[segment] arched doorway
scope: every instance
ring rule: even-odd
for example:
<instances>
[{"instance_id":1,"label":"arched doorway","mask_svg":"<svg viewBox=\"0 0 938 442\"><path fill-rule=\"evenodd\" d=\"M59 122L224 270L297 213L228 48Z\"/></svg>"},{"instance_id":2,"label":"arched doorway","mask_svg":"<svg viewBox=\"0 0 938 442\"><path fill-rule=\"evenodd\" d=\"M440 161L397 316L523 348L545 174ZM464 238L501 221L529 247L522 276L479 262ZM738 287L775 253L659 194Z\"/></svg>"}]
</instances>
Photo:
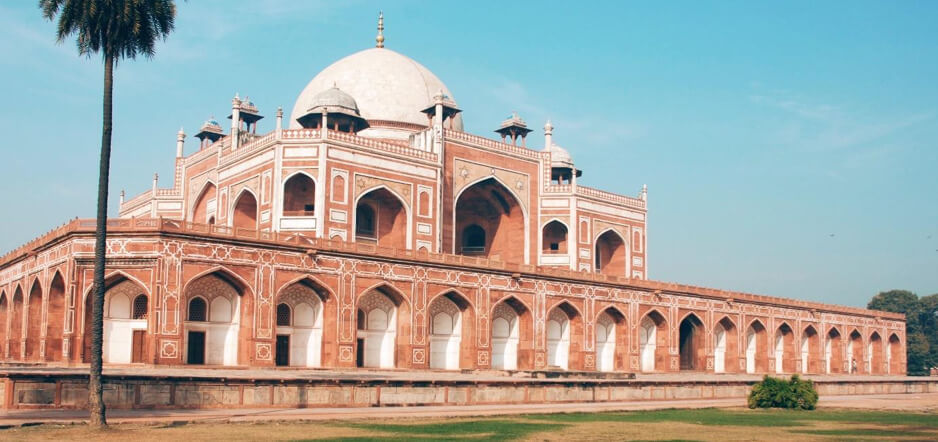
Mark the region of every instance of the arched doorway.
<instances>
[{"instance_id":1,"label":"arched doorway","mask_svg":"<svg viewBox=\"0 0 938 442\"><path fill-rule=\"evenodd\" d=\"M0 290L0 360L6 359L6 347L8 334L7 332L8 326L9 304L6 293Z\"/></svg>"},{"instance_id":2,"label":"arched doorway","mask_svg":"<svg viewBox=\"0 0 938 442\"><path fill-rule=\"evenodd\" d=\"M147 297L143 288L135 282L117 274L105 280L105 300L103 314L102 359L103 363L127 364L133 362L145 362L146 355L145 340L147 329ZM91 352L92 304L94 294L92 289L85 295L83 337L83 362L90 362Z\"/></svg>"},{"instance_id":3,"label":"arched doorway","mask_svg":"<svg viewBox=\"0 0 938 442\"><path fill-rule=\"evenodd\" d=\"M836 328L832 327L829 331L825 343L825 361L826 365L825 369L825 373L830 374L838 374L842 372L844 366L842 341L840 332Z\"/></svg>"},{"instance_id":4,"label":"arched doorway","mask_svg":"<svg viewBox=\"0 0 938 442\"><path fill-rule=\"evenodd\" d=\"M186 343L186 363L196 365L218 365L233 366L238 364L238 352L242 297L245 289L230 276L223 272L214 272L197 278L188 284L185 291L184 332Z\"/></svg>"},{"instance_id":5,"label":"arched doorway","mask_svg":"<svg viewBox=\"0 0 938 442\"><path fill-rule=\"evenodd\" d=\"M314 180L308 175L299 171L293 175L284 182L283 189L282 216L287 217L310 217L315 215L315 202L316 192Z\"/></svg>"},{"instance_id":6,"label":"arched doorway","mask_svg":"<svg viewBox=\"0 0 938 442\"><path fill-rule=\"evenodd\" d=\"M641 371L646 372L652 372L658 370L663 371L667 369L668 340L667 339L667 324L664 318L659 312L653 310L645 315L639 324L639 343L641 363Z\"/></svg>"},{"instance_id":7,"label":"arched doorway","mask_svg":"<svg viewBox=\"0 0 938 442\"><path fill-rule=\"evenodd\" d=\"M767 371L767 355L765 354L767 343L767 335L764 325L758 320L754 320L747 329L746 334L746 345L745 349L746 361L746 373L763 373Z\"/></svg>"},{"instance_id":8,"label":"arched doorway","mask_svg":"<svg viewBox=\"0 0 938 442\"><path fill-rule=\"evenodd\" d=\"M232 225L237 233L238 229L252 230L253 231L258 229L257 216L257 201L254 195L249 191L245 189L238 197L234 206L232 221Z\"/></svg>"},{"instance_id":9,"label":"arched doorway","mask_svg":"<svg viewBox=\"0 0 938 442\"><path fill-rule=\"evenodd\" d=\"M605 275L626 276L627 260L626 242L617 231L609 229L597 237L594 249L594 259L595 271Z\"/></svg>"},{"instance_id":10,"label":"arched doorway","mask_svg":"<svg viewBox=\"0 0 938 442\"><path fill-rule=\"evenodd\" d=\"M408 248L409 220L409 215L403 200L386 188L382 187L370 191L360 196L356 205L355 228L355 241L374 244L379 246L403 249Z\"/></svg>"},{"instance_id":11,"label":"arched doorway","mask_svg":"<svg viewBox=\"0 0 938 442\"><path fill-rule=\"evenodd\" d=\"M524 262L527 239L525 232L525 214L519 201L511 191L494 178L488 178L472 185L463 190L457 197L454 214L455 234L453 252L457 254L482 256L517 263ZM471 239L480 237L485 241L481 245Z\"/></svg>"},{"instance_id":12,"label":"arched doorway","mask_svg":"<svg viewBox=\"0 0 938 442\"><path fill-rule=\"evenodd\" d=\"M23 325L24 297L21 289L18 285L12 298L9 331L9 358L14 361L20 361L22 356L21 350Z\"/></svg>"},{"instance_id":13,"label":"arched doorway","mask_svg":"<svg viewBox=\"0 0 938 442\"><path fill-rule=\"evenodd\" d=\"M680 370L702 370L706 366L705 331L702 321L694 314L690 312L681 322L679 326L679 350Z\"/></svg>"},{"instance_id":14,"label":"arched doorway","mask_svg":"<svg viewBox=\"0 0 938 442\"><path fill-rule=\"evenodd\" d=\"M787 323L782 323L776 331L774 346L774 356L775 370L777 374L788 373L795 373L794 344L794 336L793 331Z\"/></svg>"},{"instance_id":15,"label":"arched doorway","mask_svg":"<svg viewBox=\"0 0 938 442\"><path fill-rule=\"evenodd\" d=\"M738 345L737 330L734 323L727 317L723 317L714 328L714 373L737 372L739 359L738 352Z\"/></svg>"},{"instance_id":16,"label":"arched doorway","mask_svg":"<svg viewBox=\"0 0 938 442\"><path fill-rule=\"evenodd\" d=\"M278 295L276 306L275 364L279 366L314 367L320 367L322 363L323 323L323 300L318 290L310 282L304 281L296 282L284 288Z\"/></svg>"},{"instance_id":17,"label":"arched doorway","mask_svg":"<svg viewBox=\"0 0 938 442\"><path fill-rule=\"evenodd\" d=\"M888 343L888 349L886 353L887 360L886 365L888 369L888 374L893 374L895 375L902 374L903 371L901 366L902 362L901 352L902 350L900 340L896 334L891 334Z\"/></svg>"},{"instance_id":18,"label":"arched doorway","mask_svg":"<svg viewBox=\"0 0 938 442\"><path fill-rule=\"evenodd\" d=\"M551 310L549 314L546 326L547 334L547 363L548 367L566 370L569 368L571 329L570 319L566 312L558 307Z\"/></svg>"},{"instance_id":19,"label":"arched doorway","mask_svg":"<svg viewBox=\"0 0 938 442\"><path fill-rule=\"evenodd\" d=\"M803 332L800 349L801 357L801 372L806 374L809 373L820 373L820 363L821 359L820 350L819 336L814 326L808 325Z\"/></svg>"},{"instance_id":20,"label":"arched doorway","mask_svg":"<svg viewBox=\"0 0 938 442\"><path fill-rule=\"evenodd\" d=\"M198 196L193 206L191 221L197 223L213 224L212 219L213 221L216 214L217 189L214 183L208 182Z\"/></svg>"},{"instance_id":21,"label":"arched doorway","mask_svg":"<svg viewBox=\"0 0 938 442\"><path fill-rule=\"evenodd\" d=\"M558 220L554 220L544 225L542 232L542 254L546 255L551 254L563 255L568 253L567 242L568 228Z\"/></svg>"},{"instance_id":22,"label":"arched doorway","mask_svg":"<svg viewBox=\"0 0 938 442\"><path fill-rule=\"evenodd\" d=\"M26 327L25 334L25 356L24 360L33 361L40 360L40 349L42 337L42 290L38 280L35 280L29 293L25 315Z\"/></svg>"},{"instance_id":23,"label":"arched doorway","mask_svg":"<svg viewBox=\"0 0 938 442\"><path fill-rule=\"evenodd\" d=\"M849 374L860 374L866 364L862 363L864 360L862 335L855 329L851 331L847 344L846 359L847 368Z\"/></svg>"},{"instance_id":24,"label":"arched doorway","mask_svg":"<svg viewBox=\"0 0 938 442\"><path fill-rule=\"evenodd\" d=\"M628 366L627 360L628 354L628 328L626 324L625 317L620 311L612 307L609 307L600 313L595 322L595 337L596 369L603 372L619 371L626 370Z\"/></svg>"},{"instance_id":25,"label":"arched doorway","mask_svg":"<svg viewBox=\"0 0 938 442\"><path fill-rule=\"evenodd\" d=\"M48 297L47 329L46 336L45 355L47 361L62 361L62 339L64 330L65 316L65 283L61 273L56 272L53 277L50 285Z\"/></svg>"},{"instance_id":26,"label":"arched doorway","mask_svg":"<svg viewBox=\"0 0 938 442\"><path fill-rule=\"evenodd\" d=\"M471 367L471 357L469 350L465 349L472 341L470 336L472 328L471 312L469 303L464 297L455 292L449 292L434 298L429 307L430 353L430 369L453 370Z\"/></svg>"},{"instance_id":27,"label":"arched doorway","mask_svg":"<svg viewBox=\"0 0 938 442\"><path fill-rule=\"evenodd\" d=\"M398 366L399 360L408 354L404 351L399 351L399 341L405 340L404 325L404 320L409 319L409 312L402 296L388 286L381 286L367 291L359 298L357 311L358 325L357 342L359 350L357 363L358 367L393 368Z\"/></svg>"},{"instance_id":28,"label":"arched doorway","mask_svg":"<svg viewBox=\"0 0 938 442\"><path fill-rule=\"evenodd\" d=\"M880 334L874 331L871 335L869 341L867 354L869 355L867 372L871 374L883 374L884 370L883 363L883 343Z\"/></svg>"},{"instance_id":29,"label":"arched doorway","mask_svg":"<svg viewBox=\"0 0 938 442\"><path fill-rule=\"evenodd\" d=\"M510 297L496 304L492 312L492 369L508 370L529 369L533 367L531 359L531 344L533 340L529 310L516 298Z\"/></svg>"}]
</instances>

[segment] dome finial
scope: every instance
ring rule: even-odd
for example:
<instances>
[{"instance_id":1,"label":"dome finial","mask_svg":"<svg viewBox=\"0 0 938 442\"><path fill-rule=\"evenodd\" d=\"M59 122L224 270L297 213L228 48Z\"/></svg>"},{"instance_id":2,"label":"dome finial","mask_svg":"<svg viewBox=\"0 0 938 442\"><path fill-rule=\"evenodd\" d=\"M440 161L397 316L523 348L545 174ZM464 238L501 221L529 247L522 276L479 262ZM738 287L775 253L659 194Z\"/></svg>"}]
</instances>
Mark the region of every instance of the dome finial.
<instances>
[{"instance_id":1,"label":"dome finial","mask_svg":"<svg viewBox=\"0 0 938 442\"><path fill-rule=\"evenodd\" d=\"M378 26L378 33L376 39L376 48L384 48L384 39L383 32L384 28L383 19L383 12L379 11Z\"/></svg>"}]
</instances>

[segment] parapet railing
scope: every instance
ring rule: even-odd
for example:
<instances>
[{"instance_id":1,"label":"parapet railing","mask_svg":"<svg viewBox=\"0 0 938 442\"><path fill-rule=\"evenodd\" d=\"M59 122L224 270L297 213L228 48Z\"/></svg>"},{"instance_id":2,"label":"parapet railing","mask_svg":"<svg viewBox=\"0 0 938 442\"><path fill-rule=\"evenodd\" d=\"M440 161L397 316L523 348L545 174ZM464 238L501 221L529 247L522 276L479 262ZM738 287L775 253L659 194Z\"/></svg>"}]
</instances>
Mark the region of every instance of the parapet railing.
<instances>
[{"instance_id":1,"label":"parapet railing","mask_svg":"<svg viewBox=\"0 0 938 442\"><path fill-rule=\"evenodd\" d=\"M525 274L571 280L620 285L656 293L671 293L702 296L726 300L762 304L774 304L814 311L852 314L902 320L906 317L901 314L819 303L657 281L634 279L617 276L549 267L506 262L497 259L394 248L368 243L358 243L307 236L299 233L267 232L220 225L203 224L160 218L119 218L107 220L108 233L176 233L203 237L241 240L280 246L302 247L308 251L320 251L359 254L391 259L415 261L436 264L452 265L507 272L517 275ZM96 220L76 218L44 234L0 258L0 268L21 257L33 255L41 247L61 237L74 233L94 233Z\"/></svg>"},{"instance_id":2,"label":"parapet railing","mask_svg":"<svg viewBox=\"0 0 938 442\"><path fill-rule=\"evenodd\" d=\"M508 152L534 159L539 159L547 155L545 152L534 150L521 146L509 144L479 136L473 135L463 132L450 129L444 129L444 138L459 140L490 148Z\"/></svg>"},{"instance_id":3,"label":"parapet railing","mask_svg":"<svg viewBox=\"0 0 938 442\"><path fill-rule=\"evenodd\" d=\"M604 191L588 187L577 185L576 195L581 196L590 197L605 201L612 202L635 208L644 209L646 208L646 202L642 199L625 196Z\"/></svg>"}]
</instances>

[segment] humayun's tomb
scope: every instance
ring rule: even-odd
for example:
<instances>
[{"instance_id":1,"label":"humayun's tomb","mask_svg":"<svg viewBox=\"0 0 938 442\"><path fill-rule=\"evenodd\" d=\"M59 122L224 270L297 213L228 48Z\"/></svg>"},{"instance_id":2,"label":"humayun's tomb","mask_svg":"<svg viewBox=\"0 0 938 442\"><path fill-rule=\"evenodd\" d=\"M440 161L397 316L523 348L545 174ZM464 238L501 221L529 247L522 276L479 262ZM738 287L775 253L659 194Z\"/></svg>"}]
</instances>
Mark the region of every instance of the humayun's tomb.
<instances>
[{"instance_id":1,"label":"humayun's tomb","mask_svg":"<svg viewBox=\"0 0 938 442\"><path fill-rule=\"evenodd\" d=\"M161 187L155 177L150 191L120 201L119 218L108 220L104 345L105 371L120 369L126 378L107 400L129 406L240 406L268 394L255 392L260 370L297 376L298 368L317 368L329 373L416 372L419 378L471 382L472 373L497 384L498 373L568 373L587 379L632 382L646 373L672 372L753 374L790 373L892 378L905 373L905 317L899 314L653 281L648 258L648 190L636 184L636 195L618 195L578 184L581 173L569 152L551 141L553 128L547 121L541 138L516 113L501 122L492 138L463 132L463 113L443 82L415 60L387 48L380 30L376 46L348 56L321 70L299 94L287 118L277 108L269 131L258 130L264 113L247 98L234 97L225 125L211 118L200 127L194 149L177 133L172 187ZM5 407L80 404L81 381L68 381L89 362L94 219L74 219L0 258L0 358L5 366L64 370L61 375L10 371L1 387ZM531 392L492 393L475 384L467 402L526 401L551 400ZM196 380L202 372L217 389L234 382L236 368L250 374L233 397L221 392L207 404ZM376 401L335 384L328 403ZM430 399L451 402L460 398L454 385ZM158 375L182 369L189 380L175 384ZM559 400L577 400L570 375Z\"/></svg>"}]
</instances>

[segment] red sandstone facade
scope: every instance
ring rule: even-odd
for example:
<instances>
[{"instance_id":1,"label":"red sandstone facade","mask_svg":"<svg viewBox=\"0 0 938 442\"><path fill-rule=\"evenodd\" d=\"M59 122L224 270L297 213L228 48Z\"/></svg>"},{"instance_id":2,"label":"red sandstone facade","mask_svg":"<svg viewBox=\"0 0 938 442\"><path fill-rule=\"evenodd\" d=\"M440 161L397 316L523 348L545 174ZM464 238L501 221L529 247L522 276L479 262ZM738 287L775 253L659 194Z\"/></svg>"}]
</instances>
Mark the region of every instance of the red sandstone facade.
<instances>
[{"instance_id":1,"label":"red sandstone facade","mask_svg":"<svg viewBox=\"0 0 938 442\"><path fill-rule=\"evenodd\" d=\"M905 374L905 342L903 315L649 281L645 189L632 198L581 186L571 156L550 141L553 128L547 123L543 151L526 148L528 128L516 115L501 125L502 142L461 132L461 112L440 87L427 105L414 111L424 122L371 103L358 103L342 90L366 87L334 72L337 64L359 57L346 71L367 69L369 57L405 57L380 47L351 56L322 72L336 75L334 86L298 104L288 130L278 109L274 131L257 136L259 113L250 101L234 98L231 130L226 136L214 120L201 127L199 151L184 157L180 132L173 188L158 188L121 203L120 219L109 220L105 341L106 363L438 369L548 369L620 371L671 371ZM87 361L94 222L76 219L0 259L0 357L5 360L78 365Z\"/></svg>"}]
</instances>

